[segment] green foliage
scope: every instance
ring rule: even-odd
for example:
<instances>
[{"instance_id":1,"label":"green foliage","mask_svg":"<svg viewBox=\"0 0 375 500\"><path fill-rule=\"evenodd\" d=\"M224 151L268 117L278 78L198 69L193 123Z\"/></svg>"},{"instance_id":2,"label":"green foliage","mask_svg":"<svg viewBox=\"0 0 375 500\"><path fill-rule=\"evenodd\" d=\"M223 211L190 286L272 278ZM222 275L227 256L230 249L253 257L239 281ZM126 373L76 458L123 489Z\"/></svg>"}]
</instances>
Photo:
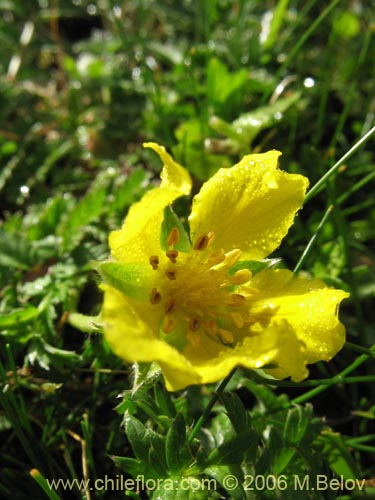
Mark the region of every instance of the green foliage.
<instances>
[{"instance_id":1,"label":"green foliage","mask_svg":"<svg viewBox=\"0 0 375 500\"><path fill-rule=\"evenodd\" d=\"M0 284L1 292L0 315L0 497L5 499L88 498L116 500L125 497L161 499L278 499L289 500L332 499L338 494L346 500L374 497L374 488L340 491L297 488L307 475L313 488L318 478L374 479L374 349L374 281L373 138L369 136L373 122L374 43L371 2L333 0L323 7L320 2L219 0L174 2L157 0L59 2L0 0ZM279 263L324 280L327 284L347 289L351 295L339 312L351 342L332 362L311 367L310 379L300 384L274 380L259 372L236 372L226 387L191 387L176 395L165 391L158 366L126 366L111 353L98 328L101 298L92 262L101 261L101 276L117 288L144 294L135 284L139 270L108 262L108 232L121 227L128 208L157 183L157 161L142 150L141 143L150 140L163 143L194 176L194 191L217 170L235 164L243 154L274 149L282 150L281 168L308 176L312 190L280 250L269 261L240 263L253 272ZM190 210L185 199L166 209L161 238L164 246L172 227L179 228L181 251L187 251L191 244L175 211L185 220ZM100 489L86 483L50 488L50 480L117 478L136 480L139 475L156 483L129 487Z\"/></svg>"}]
</instances>

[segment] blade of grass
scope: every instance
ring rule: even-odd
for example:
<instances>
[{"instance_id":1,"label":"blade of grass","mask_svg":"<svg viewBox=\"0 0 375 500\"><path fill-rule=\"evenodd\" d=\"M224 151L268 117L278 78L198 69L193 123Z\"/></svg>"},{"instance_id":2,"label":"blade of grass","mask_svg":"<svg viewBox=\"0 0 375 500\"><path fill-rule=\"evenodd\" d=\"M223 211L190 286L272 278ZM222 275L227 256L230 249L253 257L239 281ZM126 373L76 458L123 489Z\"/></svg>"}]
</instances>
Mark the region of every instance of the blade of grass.
<instances>
[{"instance_id":1,"label":"blade of grass","mask_svg":"<svg viewBox=\"0 0 375 500\"><path fill-rule=\"evenodd\" d=\"M308 192L305 197L304 203L305 204L317 195L323 188L327 182L333 175L337 173L338 169L351 157L368 141L375 132L375 125L345 153L317 182Z\"/></svg>"},{"instance_id":2,"label":"blade of grass","mask_svg":"<svg viewBox=\"0 0 375 500\"><path fill-rule=\"evenodd\" d=\"M30 470L30 474L31 476L38 484L43 490L46 494L49 499L52 500L61 500L61 499L54 490L52 490L46 479L41 473L39 470L34 468L35 469Z\"/></svg>"}]
</instances>

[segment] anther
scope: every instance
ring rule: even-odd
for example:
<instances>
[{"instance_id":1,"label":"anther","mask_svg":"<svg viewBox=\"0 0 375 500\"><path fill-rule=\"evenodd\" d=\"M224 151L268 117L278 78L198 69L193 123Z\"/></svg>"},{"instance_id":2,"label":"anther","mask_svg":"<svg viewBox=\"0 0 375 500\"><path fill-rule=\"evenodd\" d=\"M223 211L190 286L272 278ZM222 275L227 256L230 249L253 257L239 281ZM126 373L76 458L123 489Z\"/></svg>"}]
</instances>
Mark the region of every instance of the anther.
<instances>
[{"instance_id":1,"label":"anther","mask_svg":"<svg viewBox=\"0 0 375 500\"><path fill-rule=\"evenodd\" d=\"M230 295L230 305L243 305L246 300L246 299L243 295L234 293Z\"/></svg>"},{"instance_id":2,"label":"anther","mask_svg":"<svg viewBox=\"0 0 375 500\"><path fill-rule=\"evenodd\" d=\"M189 323L189 330L193 332L197 331L200 327L200 322L198 318L196 317L192 317Z\"/></svg>"},{"instance_id":3,"label":"anther","mask_svg":"<svg viewBox=\"0 0 375 500\"><path fill-rule=\"evenodd\" d=\"M230 315L232 320L234 324L237 328L242 328L244 325L244 320L242 316L239 312L231 312Z\"/></svg>"},{"instance_id":4,"label":"anther","mask_svg":"<svg viewBox=\"0 0 375 500\"><path fill-rule=\"evenodd\" d=\"M225 258L225 254L223 249L220 249L210 254L207 259L207 263L208 263L214 266L223 262Z\"/></svg>"},{"instance_id":5,"label":"anther","mask_svg":"<svg viewBox=\"0 0 375 500\"><path fill-rule=\"evenodd\" d=\"M176 250L169 250L166 252L166 256L170 259L172 263L176 263L176 260L179 254L180 253Z\"/></svg>"},{"instance_id":6,"label":"anther","mask_svg":"<svg viewBox=\"0 0 375 500\"><path fill-rule=\"evenodd\" d=\"M223 329L220 329L219 332L219 337L222 343L226 345L228 344L232 344L234 342L234 338L231 332L228 331Z\"/></svg>"},{"instance_id":7,"label":"anther","mask_svg":"<svg viewBox=\"0 0 375 500\"><path fill-rule=\"evenodd\" d=\"M167 334L172 332L172 331L176 325L176 321L173 319L171 315L165 315L163 322L163 326L162 328L163 332Z\"/></svg>"},{"instance_id":8,"label":"anther","mask_svg":"<svg viewBox=\"0 0 375 500\"><path fill-rule=\"evenodd\" d=\"M225 254L225 259L223 264L227 267L230 267L236 263L237 263L240 258L242 253L241 250L237 249L234 249L229 252Z\"/></svg>"},{"instance_id":9,"label":"anther","mask_svg":"<svg viewBox=\"0 0 375 500\"><path fill-rule=\"evenodd\" d=\"M193 332L188 332L187 334L187 338L190 343L191 343L192 347L197 349L201 347L201 338L199 334L191 333Z\"/></svg>"},{"instance_id":10,"label":"anther","mask_svg":"<svg viewBox=\"0 0 375 500\"><path fill-rule=\"evenodd\" d=\"M174 270L167 270L165 273L165 274L169 280L173 281L176 280L176 271Z\"/></svg>"},{"instance_id":11,"label":"anther","mask_svg":"<svg viewBox=\"0 0 375 500\"><path fill-rule=\"evenodd\" d=\"M149 262L154 270L157 270L159 262L159 259L157 255L153 255L149 257Z\"/></svg>"},{"instance_id":12,"label":"anther","mask_svg":"<svg viewBox=\"0 0 375 500\"><path fill-rule=\"evenodd\" d=\"M237 271L231 276L231 279L232 283L237 285L241 285L248 282L252 277L252 274L250 270L246 269L241 269Z\"/></svg>"},{"instance_id":13,"label":"anther","mask_svg":"<svg viewBox=\"0 0 375 500\"><path fill-rule=\"evenodd\" d=\"M180 236L179 231L177 227L173 227L169 234L168 238L167 239L167 243L168 247L170 247L178 243Z\"/></svg>"},{"instance_id":14,"label":"anther","mask_svg":"<svg viewBox=\"0 0 375 500\"><path fill-rule=\"evenodd\" d=\"M168 297L166 300L164 308L165 313L167 314L173 312L175 309L175 303L172 297Z\"/></svg>"},{"instance_id":15,"label":"anther","mask_svg":"<svg viewBox=\"0 0 375 500\"><path fill-rule=\"evenodd\" d=\"M210 245L214 238L214 233L212 232L208 232L210 233L200 235L195 242L193 248L198 251L204 251Z\"/></svg>"},{"instance_id":16,"label":"anther","mask_svg":"<svg viewBox=\"0 0 375 500\"><path fill-rule=\"evenodd\" d=\"M216 320L212 319L206 322L205 325L207 332L211 335L216 335L218 332L218 326Z\"/></svg>"},{"instance_id":17,"label":"anther","mask_svg":"<svg viewBox=\"0 0 375 500\"><path fill-rule=\"evenodd\" d=\"M150 301L152 305L156 305L159 304L162 298L162 296L160 292L155 288L154 287L151 291L150 296Z\"/></svg>"}]
</instances>

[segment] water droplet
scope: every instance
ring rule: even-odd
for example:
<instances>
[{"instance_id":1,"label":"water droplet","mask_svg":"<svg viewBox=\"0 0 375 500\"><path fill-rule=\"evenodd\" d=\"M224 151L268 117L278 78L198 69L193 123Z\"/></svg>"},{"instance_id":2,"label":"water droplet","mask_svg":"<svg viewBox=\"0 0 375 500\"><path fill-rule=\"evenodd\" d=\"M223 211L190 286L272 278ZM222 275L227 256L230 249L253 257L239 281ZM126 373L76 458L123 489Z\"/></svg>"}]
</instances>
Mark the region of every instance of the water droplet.
<instances>
[{"instance_id":1,"label":"water droplet","mask_svg":"<svg viewBox=\"0 0 375 500\"><path fill-rule=\"evenodd\" d=\"M132 78L135 80L139 79L139 78L141 75L141 69L138 67L134 67L132 70Z\"/></svg>"},{"instance_id":2,"label":"water droplet","mask_svg":"<svg viewBox=\"0 0 375 500\"><path fill-rule=\"evenodd\" d=\"M314 86L315 84L315 80L313 78L309 77L308 77L304 80L303 84L306 88L310 88Z\"/></svg>"},{"instance_id":3,"label":"water droplet","mask_svg":"<svg viewBox=\"0 0 375 500\"><path fill-rule=\"evenodd\" d=\"M89 15L95 15L97 13L97 9L96 5L92 4L89 4L86 9Z\"/></svg>"},{"instance_id":4,"label":"water droplet","mask_svg":"<svg viewBox=\"0 0 375 500\"><path fill-rule=\"evenodd\" d=\"M27 196L29 195L29 187L25 185L24 185L20 187L20 191L22 195L26 197Z\"/></svg>"},{"instance_id":5,"label":"water droplet","mask_svg":"<svg viewBox=\"0 0 375 500\"><path fill-rule=\"evenodd\" d=\"M121 18L122 14L122 10L120 6L119 5L115 5L113 8L113 12L115 17L117 18Z\"/></svg>"}]
</instances>

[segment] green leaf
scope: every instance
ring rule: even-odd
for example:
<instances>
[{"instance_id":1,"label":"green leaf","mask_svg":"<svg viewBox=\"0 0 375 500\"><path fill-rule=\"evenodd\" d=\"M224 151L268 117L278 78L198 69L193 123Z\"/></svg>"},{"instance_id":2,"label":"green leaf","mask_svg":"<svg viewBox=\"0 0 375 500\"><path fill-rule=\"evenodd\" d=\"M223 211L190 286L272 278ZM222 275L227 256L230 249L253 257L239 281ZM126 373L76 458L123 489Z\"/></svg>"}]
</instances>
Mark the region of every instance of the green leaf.
<instances>
[{"instance_id":1,"label":"green leaf","mask_svg":"<svg viewBox=\"0 0 375 500\"><path fill-rule=\"evenodd\" d=\"M83 198L79 200L77 204L72 209L65 219L60 223L57 229L57 234L61 234L63 238L63 248L66 250L74 248L82 238L84 234L84 227L99 217L107 208L105 201L107 191L107 187L106 183L98 183L89 190Z\"/></svg>"},{"instance_id":2,"label":"green leaf","mask_svg":"<svg viewBox=\"0 0 375 500\"><path fill-rule=\"evenodd\" d=\"M163 481L157 483L157 488L151 492L151 498L155 500L212 500L220 498L214 488L206 489L203 482L197 477L174 477L170 478L167 478Z\"/></svg>"},{"instance_id":3,"label":"green leaf","mask_svg":"<svg viewBox=\"0 0 375 500\"><path fill-rule=\"evenodd\" d=\"M329 430L325 431L319 436L318 441L320 441L324 444L323 455L327 459L331 469L338 475L342 476L346 479L354 479L359 478L361 474L358 466L354 461L348 450L348 448L340 434Z\"/></svg>"},{"instance_id":4,"label":"green leaf","mask_svg":"<svg viewBox=\"0 0 375 500\"><path fill-rule=\"evenodd\" d=\"M184 469L191 458L190 452L186 440L186 426L184 418L182 414L178 414L172 422L172 424L166 436L166 446L165 450L167 466L172 473L176 473L180 472Z\"/></svg>"},{"instance_id":5,"label":"green leaf","mask_svg":"<svg viewBox=\"0 0 375 500\"><path fill-rule=\"evenodd\" d=\"M35 262L36 252L30 243L19 234L11 234L0 228L0 266L24 270L29 269Z\"/></svg>"},{"instance_id":6,"label":"green leaf","mask_svg":"<svg viewBox=\"0 0 375 500\"><path fill-rule=\"evenodd\" d=\"M228 416L231 421L236 432L239 433L248 431L250 427L250 417L242 402L237 394L231 393L222 393L220 398L224 405L226 409Z\"/></svg>"},{"instance_id":7,"label":"green leaf","mask_svg":"<svg viewBox=\"0 0 375 500\"><path fill-rule=\"evenodd\" d=\"M205 469L204 472L219 482L227 492L230 498L237 500L242 500L246 498L245 493L242 486L243 478L243 473L240 467L232 465L231 466L225 465L218 466L211 466Z\"/></svg>"},{"instance_id":8,"label":"green leaf","mask_svg":"<svg viewBox=\"0 0 375 500\"><path fill-rule=\"evenodd\" d=\"M165 450L166 446L166 441L165 437L155 433L153 434L152 445L150 449L148 460L160 477L168 477L168 467L167 463Z\"/></svg>"},{"instance_id":9,"label":"green leaf","mask_svg":"<svg viewBox=\"0 0 375 500\"><path fill-rule=\"evenodd\" d=\"M144 463L140 460L134 459L134 458L115 456L110 457L117 467L126 472L130 475L134 477L140 475L144 475L146 471L146 467Z\"/></svg>"},{"instance_id":10,"label":"green leaf","mask_svg":"<svg viewBox=\"0 0 375 500\"><path fill-rule=\"evenodd\" d=\"M103 277L104 281L124 294L130 297L140 300L147 300L150 294L152 287L152 282L153 276L151 266L147 266L139 264L123 264L115 262L102 262L97 267L98 271Z\"/></svg>"},{"instance_id":11,"label":"green leaf","mask_svg":"<svg viewBox=\"0 0 375 500\"><path fill-rule=\"evenodd\" d=\"M63 368L69 366L76 366L81 361L81 357L76 352L57 348L47 343L41 335L36 334L33 338L28 347L28 354L27 356L31 364L37 364L48 371L51 365L57 368Z\"/></svg>"},{"instance_id":12,"label":"green leaf","mask_svg":"<svg viewBox=\"0 0 375 500\"><path fill-rule=\"evenodd\" d=\"M276 124L282 118L282 114L291 106L300 100L301 94L297 92L286 97L279 99L273 104L257 108L248 113L243 114L231 123L226 122L220 118L215 116L211 118L210 125L213 129L231 139L237 143L239 152L243 150L248 151L248 149L259 132Z\"/></svg>"},{"instance_id":13,"label":"green leaf","mask_svg":"<svg viewBox=\"0 0 375 500\"><path fill-rule=\"evenodd\" d=\"M259 441L257 435L253 430L240 433L223 443L217 448L212 451L208 457L207 462L208 465L227 465L240 464L243 460L243 456L255 440Z\"/></svg>"},{"instance_id":14,"label":"green leaf","mask_svg":"<svg viewBox=\"0 0 375 500\"><path fill-rule=\"evenodd\" d=\"M127 416L125 419L125 429L127 437L130 443L136 458L145 463L148 463L149 450L152 443L152 439L149 431L145 427L139 420L132 416Z\"/></svg>"},{"instance_id":15,"label":"green leaf","mask_svg":"<svg viewBox=\"0 0 375 500\"><path fill-rule=\"evenodd\" d=\"M129 176L118 185L116 184L114 192L114 197L111 208L114 212L123 213L123 211L138 199L145 189L145 184L149 177L149 174L144 169L138 168L130 173Z\"/></svg>"},{"instance_id":16,"label":"green leaf","mask_svg":"<svg viewBox=\"0 0 375 500\"><path fill-rule=\"evenodd\" d=\"M288 445L296 445L300 443L306 431L312 416L311 405L304 409L300 405L288 410L287 414L284 427L283 438L284 442Z\"/></svg>"},{"instance_id":17,"label":"green leaf","mask_svg":"<svg viewBox=\"0 0 375 500\"><path fill-rule=\"evenodd\" d=\"M169 204L164 210L164 218L161 227L160 241L162 250L168 250L168 245L167 241L170 234L173 229L176 227L179 233L179 238L178 242L174 245L174 249L183 252L187 253L191 251L191 245L190 240L181 221L175 213Z\"/></svg>"},{"instance_id":18,"label":"green leaf","mask_svg":"<svg viewBox=\"0 0 375 500\"><path fill-rule=\"evenodd\" d=\"M18 329L19 327L29 323L39 316L41 312L38 308L30 305L22 309L15 309L10 314L0 315L0 329Z\"/></svg>"}]
</instances>

